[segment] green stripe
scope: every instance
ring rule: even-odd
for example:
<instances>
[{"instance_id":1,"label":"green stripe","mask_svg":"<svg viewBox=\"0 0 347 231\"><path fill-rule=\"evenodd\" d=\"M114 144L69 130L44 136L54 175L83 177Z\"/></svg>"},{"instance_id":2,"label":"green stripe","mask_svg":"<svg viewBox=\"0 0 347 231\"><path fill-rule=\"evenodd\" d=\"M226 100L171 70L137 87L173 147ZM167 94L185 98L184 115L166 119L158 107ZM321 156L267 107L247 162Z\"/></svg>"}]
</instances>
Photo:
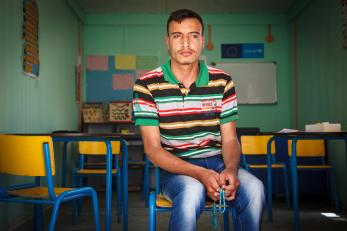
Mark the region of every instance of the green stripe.
<instances>
[{"instance_id":1,"label":"green stripe","mask_svg":"<svg viewBox=\"0 0 347 231\"><path fill-rule=\"evenodd\" d=\"M155 98L156 103L160 103L175 102L182 102L182 97L159 97L161 98L157 97L159 98Z\"/></svg>"},{"instance_id":2,"label":"green stripe","mask_svg":"<svg viewBox=\"0 0 347 231\"><path fill-rule=\"evenodd\" d=\"M194 100L209 99L222 99L223 96L219 94L204 94L202 95L189 95L185 97L185 100Z\"/></svg>"},{"instance_id":3,"label":"green stripe","mask_svg":"<svg viewBox=\"0 0 347 231\"><path fill-rule=\"evenodd\" d=\"M139 119L135 119L135 125L138 126L157 126L159 125L159 121L155 119L151 119L137 118Z\"/></svg>"},{"instance_id":4,"label":"green stripe","mask_svg":"<svg viewBox=\"0 0 347 231\"><path fill-rule=\"evenodd\" d=\"M228 109L227 111L223 111L221 114L221 118L228 116L231 114L235 113L236 110L237 112L237 107L233 107L232 109Z\"/></svg>"},{"instance_id":5,"label":"green stripe","mask_svg":"<svg viewBox=\"0 0 347 231\"><path fill-rule=\"evenodd\" d=\"M164 135L160 135L164 138L168 140L190 140L200 138L209 135L220 136L220 132L199 132L201 133L189 134L176 136Z\"/></svg>"},{"instance_id":6,"label":"green stripe","mask_svg":"<svg viewBox=\"0 0 347 231\"><path fill-rule=\"evenodd\" d=\"M135 111L134 114L136 116L140 116L153 117L158 118L158 117L157 113L153 112L143 111L138 112L140 111Z\"/></svg>"},{"instance_id":7,"label":"green stripe","mask_svg":"<svg viewBox=\"0 0 347 231\"><path fill-rule=\"evenodd\" d=\"M225 124L232 121L238 120L238 115L237 114L232 116L231 116L221 119L220 122L221 124Z\"/></svg>"},{"instance_id":8,"label":"green stripe","mask_svg":"<svg viewBox=\"0 0 347 231\"><path fill-rule=\"evenodd\" d=\"M187 100L194 101L199 101L202 99L216 99L214 100L222 99L223 96L219 94L204 94L200 95L189 95L185 96L185 101L189 101ZM163 101L168 102L173 102L182 101L182 97L178 96L170 96L168 97L157 97L156 96L155 101L159 102Z\"/></svg>"},{"instance_id":9,"label":"green stripe","mask_svg":"<svg viewBox=\"0 0 347 231\"><path fill-rule=\"evenodd\" d=\"M207 148L198 150L194 150L181 153L177 154L177 156L182 157L190 157L194 156L199 155L213 151L219 150L222 148L216 148L210 147L212 148Z\"/></svg>"}]
</instances>

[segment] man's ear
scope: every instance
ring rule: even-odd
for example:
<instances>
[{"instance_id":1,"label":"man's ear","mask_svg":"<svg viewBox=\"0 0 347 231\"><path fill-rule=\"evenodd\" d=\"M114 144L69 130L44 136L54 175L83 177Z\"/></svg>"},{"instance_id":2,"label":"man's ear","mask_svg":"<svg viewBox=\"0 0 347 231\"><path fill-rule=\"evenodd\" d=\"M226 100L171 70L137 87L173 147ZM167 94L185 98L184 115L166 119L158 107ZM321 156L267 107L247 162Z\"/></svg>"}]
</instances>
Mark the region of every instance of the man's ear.
<instances>
[{"instance_id":1,"label":"man's ear","mask_svg":"<svg viewBox=\"0 0 347 231\"><path fill-rule=\"evenodd\" d=\"M202 47L205 48L205 38L203 34L202 39Z\"/></svg>"}]
</instances>

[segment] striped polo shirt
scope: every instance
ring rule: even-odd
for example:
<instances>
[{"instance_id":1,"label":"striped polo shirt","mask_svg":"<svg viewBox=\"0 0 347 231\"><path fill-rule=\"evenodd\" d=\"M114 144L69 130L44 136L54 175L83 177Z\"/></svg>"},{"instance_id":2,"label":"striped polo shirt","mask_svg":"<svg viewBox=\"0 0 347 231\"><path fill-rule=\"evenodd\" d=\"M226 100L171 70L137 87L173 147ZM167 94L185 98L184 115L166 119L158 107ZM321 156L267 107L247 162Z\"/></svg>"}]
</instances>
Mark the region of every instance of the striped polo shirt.
<instances>
[{"instance_id":1,"label":"striped polo shirt","mask_svg":"<svg viewBox=\"0 0 347 231\"><path fill-rule=\"evenodd\" d=\"M135 125L140 126L159 126L162 146L171 153L182 158L195 158L208 157L221 154L221 141L220 124L224 124L238 119L237 112L237 102L234 84L230 76L223 71L207 66L201 62L199 66L200 68L196 82L191 85L189 89L185 88L175 77L171 69L170 60L166 64L142 76L136 82L133 90L133 109Z\"/></svg>"}]
</instances>

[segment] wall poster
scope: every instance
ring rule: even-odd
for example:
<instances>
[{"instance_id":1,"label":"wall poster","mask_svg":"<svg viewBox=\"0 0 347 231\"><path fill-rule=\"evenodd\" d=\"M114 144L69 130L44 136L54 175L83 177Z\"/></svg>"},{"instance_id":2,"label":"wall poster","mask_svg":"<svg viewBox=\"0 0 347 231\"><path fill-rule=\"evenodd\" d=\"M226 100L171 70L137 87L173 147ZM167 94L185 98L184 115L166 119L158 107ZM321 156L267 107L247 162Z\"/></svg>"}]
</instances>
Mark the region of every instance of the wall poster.
<instances>
[{"instance_id":1,"label":"wall poster","mask_svg":"<svg viewBox=\"0 0 347 231\"><path fill-rule=\"evenodd\" d=\"M37 4L34 0L23 0L23 31L22 35L23 41L23 70L25 75L35 78L39 78L39 57L38 34L38 30L39 16Z\"/></svg>"}]
</instances>

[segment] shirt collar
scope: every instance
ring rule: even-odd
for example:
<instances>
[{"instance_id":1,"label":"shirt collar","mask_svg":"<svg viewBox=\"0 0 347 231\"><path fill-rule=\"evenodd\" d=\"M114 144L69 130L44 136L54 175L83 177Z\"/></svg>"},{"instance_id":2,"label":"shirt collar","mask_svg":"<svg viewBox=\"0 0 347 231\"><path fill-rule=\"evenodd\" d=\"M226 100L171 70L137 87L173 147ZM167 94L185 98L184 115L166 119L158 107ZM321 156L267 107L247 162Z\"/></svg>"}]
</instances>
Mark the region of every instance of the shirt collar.
<instances>
[{"instance_id":1,"label":"shirt collar","mask_svg":"<svg viewBox=\"0 0 347 231\"><path fill-rule=\"evenodd\" d=\"M209 77L207 66L201 61L200 60L199 66L200 68L198 76L196 81L195 82L196 86L199 87L207 86L208 85ZM164 74L164 79L169 82L173 84L178 84L179 82L174 75L171 68L171 59L169 59L167 63L161 66L162 70Z\"/></svg>"}]
</instances>

